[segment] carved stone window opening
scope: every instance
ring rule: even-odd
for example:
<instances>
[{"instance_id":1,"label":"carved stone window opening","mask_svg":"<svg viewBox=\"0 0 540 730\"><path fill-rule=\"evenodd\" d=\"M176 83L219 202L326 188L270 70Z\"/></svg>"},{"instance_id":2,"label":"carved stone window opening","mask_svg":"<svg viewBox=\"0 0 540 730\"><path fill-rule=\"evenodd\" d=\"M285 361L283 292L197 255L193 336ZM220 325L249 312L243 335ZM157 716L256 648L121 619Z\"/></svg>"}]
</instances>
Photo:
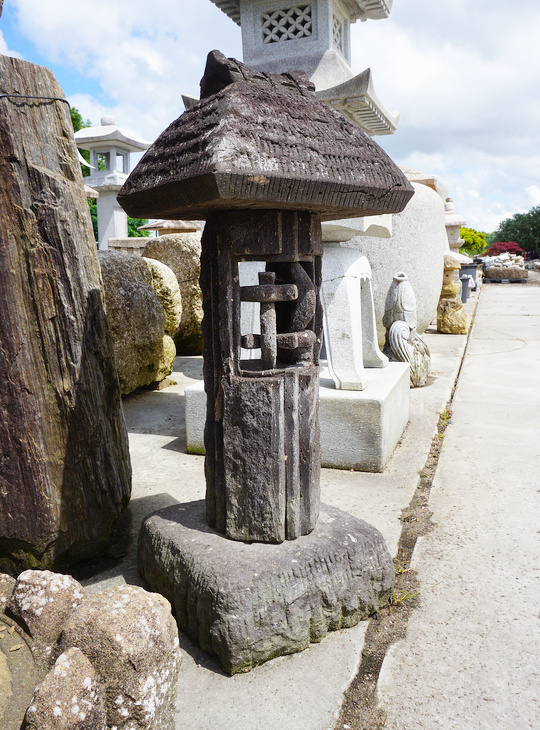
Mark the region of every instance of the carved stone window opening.
<instances>
[{"instance_id":1,"label":"carved stone window opening","mask_svg":"<svg viewBox=\"0 0 540 730\"><path fill-rule=\"evenodd\" d=\"M333 44L335 48L345 55L345 40L344 21L339 17L333 14Z\"/></svg>"},{"instance_id":2,"label":"carved stone window opening","mask_svg":"<svg viewBox=\"0 0 540 730\"><path fill-rule=\"evenodd\" d=\"M260 351L260 358L241 362L242 369L254 373L314 362L314 347L317 341L314 325L316 313L317 295L314 266L312 262L284 261L275 263L267 262L266 271L258 271L258 285L240 286L240 301L243 305L248 302L259 303L260 326L253 327L259 331L241 335L241 348L248 351L255 350Z\"/></svg>"},{"instance_id":3,"label":"carved stone window opening","mask_svg":"<svg viewBox=\"0 0 540 730\"><path fill-rule=\"evenodd\" d=\"M262 21L263 43L267 44L298 39L312 35L312 9L311 4L306 4L289 8L265 12L262 15Z\"/></svg>"}]
</instances>

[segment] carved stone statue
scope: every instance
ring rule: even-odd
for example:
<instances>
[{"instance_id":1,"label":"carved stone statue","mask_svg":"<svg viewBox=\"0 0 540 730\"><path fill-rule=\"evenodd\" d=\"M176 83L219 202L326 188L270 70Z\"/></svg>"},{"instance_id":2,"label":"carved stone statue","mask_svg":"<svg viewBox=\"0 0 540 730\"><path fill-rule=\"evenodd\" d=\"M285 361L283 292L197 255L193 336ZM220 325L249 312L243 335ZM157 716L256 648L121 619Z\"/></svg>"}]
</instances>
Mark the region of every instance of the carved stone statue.
<instances>
[{"instance_id":1,"label":"carved stone statue","mask_svg":"<svg viewBox=\"0 0 540 730\"><path fill-rule=\"evenodd\" d=\"M416 304L415 294L405 273L401 272L395 275L387 296L383 324L386 329L386 339L383 352L393 361L410 362L411 387L420 387L426 385L431 361L428 347L416 330L417 323Z\"/></svg>"}]
</instances>

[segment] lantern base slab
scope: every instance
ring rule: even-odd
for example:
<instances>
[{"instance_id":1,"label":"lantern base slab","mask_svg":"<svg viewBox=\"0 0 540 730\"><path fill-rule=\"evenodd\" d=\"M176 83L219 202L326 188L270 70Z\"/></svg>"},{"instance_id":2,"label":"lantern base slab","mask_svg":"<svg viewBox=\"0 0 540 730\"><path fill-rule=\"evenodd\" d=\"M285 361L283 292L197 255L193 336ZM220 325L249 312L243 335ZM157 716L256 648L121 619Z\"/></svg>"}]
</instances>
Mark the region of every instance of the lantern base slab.
<instances>
[{"instance_id":1,"label":"lantern base slab","mask_svg":"<svg viewBox=\"0 0 540 730\"><path fill-rule=\"evenodd\" d=\"M334 507L322 505L318 523L312 534L279 544L235 542L209 528L205 520L205 505L203 500L168 507L152 514L144 521L139 538L139 572L151 590L159 592L170 601L179 626L207 652L216 656L226 673L233 674L246 671L275 657L304 650L313 642L320 642L328 632L353 626L387 604L394 585L394 566L382 535L372 526Z\"/></svg>"}]
</instances>

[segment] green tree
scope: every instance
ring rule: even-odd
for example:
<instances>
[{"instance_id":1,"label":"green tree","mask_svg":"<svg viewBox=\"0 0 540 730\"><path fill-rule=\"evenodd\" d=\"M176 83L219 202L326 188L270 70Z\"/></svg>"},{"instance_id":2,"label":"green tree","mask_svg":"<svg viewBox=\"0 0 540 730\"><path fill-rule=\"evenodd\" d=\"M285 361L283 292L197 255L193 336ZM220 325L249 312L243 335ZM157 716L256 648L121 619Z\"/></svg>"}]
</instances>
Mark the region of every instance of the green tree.
<instances>
[{"instance_id":1,"label":"green tree","mask_svg":"<svg viewBox=\"0 0 540 730\"><path fill-rule=\"evenodd\" d=\"M461 227L460 230L460 236L466 243L460 248L460 252L469 256L480 255L487 247L487 234L483 232L479 232L471 228Z\"/></svg>"},{"instance_id":2,"label":"green tree","mask_svg":"<svg viewBox=\"0 0 540 730\"><path fill-rule=\"evenodd\" d=\"M137 230L139 226L147 225L149 219L137 219L128 217L128 237L150 237L150 231L141 231Z\"/></svg>"},{"instance_id":3,"label":"green tree","mask_svg":"<svg viewBox=\"0 0 540 730\"><path fill-rule=\"evenodd\" d=\"M502 222L496 231L491 235L492 242L505 241L514 241L523 249L529 252L533 252L538 256L540 248L540 205L532 208L528 213L518 213Z\"/></svg>"},{"instance_id":4,"label":"green tree","mask_svg":"<svg viewBox=\"0 0 540 730\"><path fill-rule=\"evenodd\" d=\"M138 231L137 228L148 223L148 219L133 219L128 216L128 237L149 237L150 231ZM81 129L89 127L93 125L89 119L84 120L79 110L75 107L70 107L70 112L74 131L75 133ZM95 199L88 199L88 203L90 211L95 239L98 240L97 213L97 205ZM79 149L79 152L88 163L90 162L90 153L86 150ZM90 175L90 168L81 164L82 177L86 177Z\"/></svg>"}]
</instances>

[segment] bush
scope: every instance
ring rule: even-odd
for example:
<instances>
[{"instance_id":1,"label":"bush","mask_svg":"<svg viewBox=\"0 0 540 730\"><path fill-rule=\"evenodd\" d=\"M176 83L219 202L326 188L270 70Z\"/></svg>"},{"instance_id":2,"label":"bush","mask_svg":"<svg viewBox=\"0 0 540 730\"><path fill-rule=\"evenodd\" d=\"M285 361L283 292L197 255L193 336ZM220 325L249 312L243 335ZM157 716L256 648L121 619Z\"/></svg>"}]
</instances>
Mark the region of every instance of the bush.
<instances>
[{"instance_id":1,"label":"bush","mask_svg":"<svg viewBox=\"0 0 540 730\"><path fill-rule=\"evenodd\" d=\"M487 251L485 255L490 256L497 256L503 253L507 252L511 254L521 254L525 252L517 243L513 241L508 242L496 242L491 245Z\"/></svg>"}]
</instances>

